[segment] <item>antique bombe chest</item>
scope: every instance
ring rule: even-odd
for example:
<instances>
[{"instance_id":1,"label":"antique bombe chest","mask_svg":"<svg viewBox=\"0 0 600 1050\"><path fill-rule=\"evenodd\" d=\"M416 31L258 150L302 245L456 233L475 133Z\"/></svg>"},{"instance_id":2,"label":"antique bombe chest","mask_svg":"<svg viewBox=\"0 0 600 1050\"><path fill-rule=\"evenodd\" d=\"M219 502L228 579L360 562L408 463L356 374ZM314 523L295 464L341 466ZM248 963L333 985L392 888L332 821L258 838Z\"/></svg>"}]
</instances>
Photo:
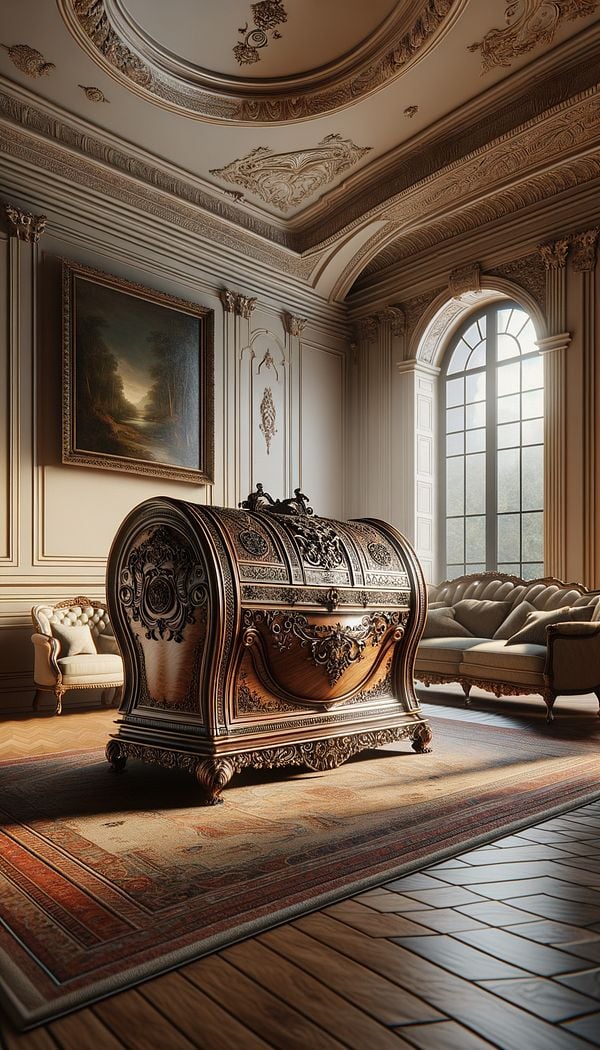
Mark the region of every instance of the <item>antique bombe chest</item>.
<instances>
[{"instance_id":1,"label":"antique bombe chest","mask_svg":"<svg viewBox=\"0 0 600 1050\"><path fill-rule=\"evenodd\" d=\"M118 725L107 746L107 759L119 770L129 757L191 771L202 788L202 802L214 803L234 772L249 767L300 765L315 770L334 768L359 751L406 738L417 752L427 750L431 735L413 690L413 664L427 609L422 571L409 544L394 528L378 520L336 521L314 515L299 489L292 500L275 501L259 487L238 510L203 506L171 498L153 498L135 507L120 527L109 554L107 592L111 621L124 660L125 682Z\"/></svg>"}]
</instances>

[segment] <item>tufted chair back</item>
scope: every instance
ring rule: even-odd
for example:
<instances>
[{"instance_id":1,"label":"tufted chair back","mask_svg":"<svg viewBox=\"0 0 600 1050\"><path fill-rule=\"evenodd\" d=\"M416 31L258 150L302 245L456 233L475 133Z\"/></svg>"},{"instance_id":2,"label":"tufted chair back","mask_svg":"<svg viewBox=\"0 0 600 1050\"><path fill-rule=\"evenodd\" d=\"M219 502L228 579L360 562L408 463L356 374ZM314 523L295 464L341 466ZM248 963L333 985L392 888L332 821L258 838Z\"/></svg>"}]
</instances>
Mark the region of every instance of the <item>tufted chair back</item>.
<instances>
[{"instance_id":1,"label":"tufted chair back","mask_svg":"<svg viewBox=\"0 0 600 1050\"><path fill-rule=\"evenodd\" d=\"M107 609L103 602L93 601L84 596L77 597L59 602L54 605L35 605L32 610L32 620L37 631L41 634L52 635L51 623L56 623L75 626L88 624L95 643L99 635L106 632L112 633Z\"/></svg>"},{"instance_id":2,"label":"tufted chair back","mask_svg":"<svg viewBox=\"0 0 600 1050\"><path fill-rule=\"evenodd\" d=\"M430 588L429 601L442 602L450 606L465 598L476 598L503 601L510 601L514 604L521 600L525 600L540 610L549 610L566 606L580 606L595 605L594 619L600 619L600 592L589 591L581 584L565 584L557 580L549 579L526 581L518 577L491 572L464 576Z\"/></svg>"}]
</instances>

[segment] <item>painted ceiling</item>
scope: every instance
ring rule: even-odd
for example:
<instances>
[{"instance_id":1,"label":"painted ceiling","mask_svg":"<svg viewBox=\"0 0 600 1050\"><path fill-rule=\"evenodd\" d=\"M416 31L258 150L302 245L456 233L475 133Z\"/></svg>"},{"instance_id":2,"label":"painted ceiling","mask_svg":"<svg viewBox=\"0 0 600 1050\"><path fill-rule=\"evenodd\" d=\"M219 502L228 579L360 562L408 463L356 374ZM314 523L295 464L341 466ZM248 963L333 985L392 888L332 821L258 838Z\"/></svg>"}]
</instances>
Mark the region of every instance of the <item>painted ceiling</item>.
<instances>
[{"instance_id":1,"label":"painted ceiling","mask_svg":"<svg viewBox=\"0 0 600 1050\"><path fill-rule=\"evenodd\" d=\"M600 63L600 0L368 0L204 0L4 0L0 57L0 128L6 149L15 148L19 129L80 156L82 162L109 165L123 178L135 178L173 196L173 216L182 202L236 231L242 250L251 250L257 238L277 251L292 253L298 273L329 295L341 298L358 276L392 264L420 232L460 211L465 216L476 200L505 194L509 185L527 186L530 198L542 173L563 165L571 178L596 177L589 164L584 177L583 157L599 159L600 105L597 92Z\"/></svg>"}]
</instances>

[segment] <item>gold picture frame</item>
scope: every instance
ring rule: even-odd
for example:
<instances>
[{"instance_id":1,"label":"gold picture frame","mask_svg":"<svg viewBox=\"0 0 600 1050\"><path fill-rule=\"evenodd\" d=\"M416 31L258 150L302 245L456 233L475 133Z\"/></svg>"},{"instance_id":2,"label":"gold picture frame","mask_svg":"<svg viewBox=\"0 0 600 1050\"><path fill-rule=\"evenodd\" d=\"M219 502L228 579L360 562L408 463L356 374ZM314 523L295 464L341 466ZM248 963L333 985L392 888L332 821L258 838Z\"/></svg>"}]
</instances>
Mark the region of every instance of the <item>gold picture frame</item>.
<instances>
[{"instance_id":1,"label":"gold picture frame","mask_svg":"<svg viewBox=\"0 0 600 1050\"><path fill-rule=\"evenodd\" d=\"M68 260L62 260L63 346L62 463L210 485L214 479L214 449L213 310Z\"/></svg>"}]
</instances>

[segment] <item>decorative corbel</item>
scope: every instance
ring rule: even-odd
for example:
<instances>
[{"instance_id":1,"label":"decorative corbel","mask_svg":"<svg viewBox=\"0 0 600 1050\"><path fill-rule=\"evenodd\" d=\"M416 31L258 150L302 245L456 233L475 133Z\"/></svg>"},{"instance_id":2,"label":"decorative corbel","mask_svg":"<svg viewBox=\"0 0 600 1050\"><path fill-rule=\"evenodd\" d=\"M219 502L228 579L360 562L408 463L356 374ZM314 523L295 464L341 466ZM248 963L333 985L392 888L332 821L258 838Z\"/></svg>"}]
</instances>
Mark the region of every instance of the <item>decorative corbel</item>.
<instances>
[{"instance_id":1,"label":"decorative corbel","mask_svg":"<svg viewBox=\"0 0 600 1050\"><path fill-rule=\"evenodd\" d=\"M228 289L221 289L219 295L225 312L232 312L239 316L246 318L250 317L256 305L257 301L257 297L248 297Z\"/></svg>"},{"instance_id":2,"label":"decorative corbel","mask_svg":"<svg viewBox=\"0 0 600 1050\"><path fill-rule=\"evenodd\" d=\"M33 244L37 243L44 231L47 223L47 217L42 215L38 216L10 204L5 204L5 211L10 227L10 235L15 236L22 241Z\"/></svg>"},{"instance_id":3,"label":"decorative corbel","mask_svg":"<svg viewBox=\"0 0 600 1050\"><path fill-rule=\"evenodd\" d=\"M381 323L389 322L391 333L394 336L400 336L404 334L406 326L406 318L404 310L399 304L388 304L381 312L376 315L376 319Z\"/></svg>"},{"instance_id":4,"label":"decorative corbel","mask_svg":"<svg viewBox=\"0 0 600 1050\"><path fill-rule=\"evenodd\" d=\"M562 238L555 241L539 245L538 250L544 264L546 270L564 269L570 245L570 238Z\"/></svg>"},{"instance_id":5,"label":"decorative corbel","mask_svg":"<svg viewBox=\"0 0 600 1050\"><path fill-rule=\"evenodd\" d=\"M481 268L478 262L456 268L449 274L448 283L448 289L451 297L457 299L462 295L468 293L481 291Z\"/></svg>"},{"instance_id":6,"label":"decorative corbel","mask_svg":"<svg viewBox=\"0 0 600 1050\"><path fill-rule=\"evenodd\" d=\"M300 337L303 330L307 322L306 319L295 316L288 312L284 312L283 316L284 326L287 333L292 336Z\"/></svg>"},{"instance_id":7,"label":"decorative corbel","mask_svg":"<svg viewBox=\"0 0 600 1050\"><path fill-rule=\"evenodd\" d=\"M570 240L571 252L571 259L574 271L585 272L594 271L596 264L598 239L600 232L600 226L586 231L578 233L572 236Z\"/></svg>"},{"instance_id":8,"label":"decorative corbel","mask_svg":"<svg viewBox=\"0 0 600 1050\"><path fill-rule=\"evenodd\" d=\"M356 341L361 342L361 341L368 342L375 340L379 327L379 318L375 315L368 315L368 316L357 318L354 322L354 331Z\"/></svg>"}]
</instances>

